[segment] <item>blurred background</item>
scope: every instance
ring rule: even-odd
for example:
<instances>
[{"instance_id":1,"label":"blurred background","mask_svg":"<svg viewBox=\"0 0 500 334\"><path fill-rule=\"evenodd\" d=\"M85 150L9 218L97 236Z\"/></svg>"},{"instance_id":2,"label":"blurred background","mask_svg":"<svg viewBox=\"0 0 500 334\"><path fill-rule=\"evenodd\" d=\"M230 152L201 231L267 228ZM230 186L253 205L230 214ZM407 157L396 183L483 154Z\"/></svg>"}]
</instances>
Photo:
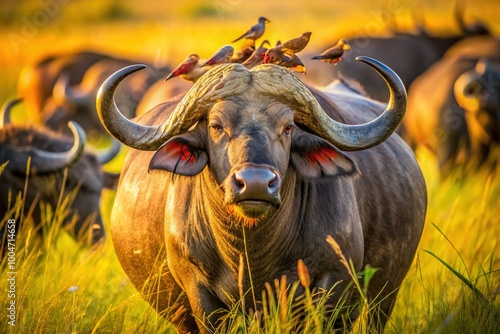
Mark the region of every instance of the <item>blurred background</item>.
<instances>
[{"instance_id":1,"label":"blurred background","mask_svg":"<svg viewBox=\"0 0 500 334\"><path fill-rule=\"evenodd\" d=\"M369 37L388 35L394 28L402 32L416 32L416 24L423 25L428 32L437 36L459 34L459 29L454 17L455 1L390 0L330 1L311 0L307 1L292 0L285 3L266 0L245 1L241 0L195 0L191 1L121 0L37 0L29 1L3 0L0 4L0 31L1 41L0 66L3 78L0 91L3 98L15 95L16 80L22 66L36 61L45 55L71 50L87 49L160 62L175 66L191 53L198 53L202 57L207 57L224 44L228 44L256 22L259 16L266 16L271 22L267 27L264 37L272 43L298 36L305 31L313 32L307 51L318 51L337 42L340 37L364 36ZM500 33L500 23L498 17L500 2L493 0L464 1L464 20L469 23L480 19L496 34Z\"/></svg>"}]
</instances>

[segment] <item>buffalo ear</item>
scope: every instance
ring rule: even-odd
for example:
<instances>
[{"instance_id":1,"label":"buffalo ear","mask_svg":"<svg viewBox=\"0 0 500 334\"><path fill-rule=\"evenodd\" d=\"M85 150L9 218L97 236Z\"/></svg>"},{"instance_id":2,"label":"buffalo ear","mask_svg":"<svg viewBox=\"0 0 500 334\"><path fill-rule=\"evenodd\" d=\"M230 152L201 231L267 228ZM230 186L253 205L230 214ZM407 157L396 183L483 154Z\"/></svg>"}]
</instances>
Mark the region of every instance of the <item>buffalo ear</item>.
<instances>
[{"instance_id":1,"label":"buffalo ear","mask_svg":"<svg viewBox=\"0 0 500 334\"><path fill-rule=\"evenodd\" d=\"M187 176L193 176L198 174L204 169L208 162L208 155L204 148L197 147L194 143L189 140L189 136L185 137L183 135L174 137L165 143L154 155L150 163L149 170L155 169L160 170L165 170L177 174Z\"/></svg>"},{"instance_id":2,"label":"buffalo ear","mask_svg":"<svg viewBox=\"0 0 500 334\"><path fill-rule=\"evenodd\" d=\"M326 141L316 136L299 130L300 133L292 140L291 163L302 176L309 178L334 177L336 176L358 174L357 168L353 161L337 148Z\"/></svg>"}]
</instances>

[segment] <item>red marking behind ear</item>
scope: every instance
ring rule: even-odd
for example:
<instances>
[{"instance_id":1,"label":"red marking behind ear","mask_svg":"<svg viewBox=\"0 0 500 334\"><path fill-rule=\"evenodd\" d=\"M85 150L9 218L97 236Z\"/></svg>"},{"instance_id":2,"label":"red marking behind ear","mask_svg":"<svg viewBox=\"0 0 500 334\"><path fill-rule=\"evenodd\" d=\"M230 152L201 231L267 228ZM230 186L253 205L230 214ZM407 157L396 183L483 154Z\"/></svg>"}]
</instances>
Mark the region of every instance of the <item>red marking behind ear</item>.
<instances>
[{"instance_id":1,"label":"red marking behind ear","mask_svg":"<svg viewBox=\"0 0 500 334\"><path fill-rule=\"evenodd\" d=\"M333 149L326 147L321 147L317 149L307 153L307 158L312 162L317 162L321 164L327 163L334 160L339 156L338 152Z\"/></svg>"},{"instance_id":2,"label":"red marking behind ear","mask_svg":"<svg viewBox=\"0 0 500 334\"><path fill-rule=\"evenodd\" d=\"M176 158L177 157L182 161L186 162L187 163L194 163L195 161L195 157L189 148L186 144L181 142L180 142L175 141L168 143L161 148L162 152L170 157Z\"/></svg>"},{"instance_id":3,"label":"red marking behind ear","mask_svg":"<svg viewBox=\"0 0 500 334\"><path fill-rule=\"evenodd\" d=\"M202 150L193 150L187 142L180 140L174 138L168 142L155 153L150 163L150 169L155 169L164 170L183 175L192 176L201 172L208 162L208 156L206 152Z\"/></svg>"},{"instance_id":4,"label":"red marking behind ear","mask_svg":"<svg viewBox=\"0 0 500 334\"><path fill-rule=\"evenodd\" d=\"M194 156L187 146L187 145L179 143L175 143L175 144L172 143L174 147L174 150L176 150L176 154L180 155L180 159L181 161L185 161L189 163L194 163L195 159ZM168 147L164 149L166 150L166 151L170 149Z\"/></svg>"}]
</instances>

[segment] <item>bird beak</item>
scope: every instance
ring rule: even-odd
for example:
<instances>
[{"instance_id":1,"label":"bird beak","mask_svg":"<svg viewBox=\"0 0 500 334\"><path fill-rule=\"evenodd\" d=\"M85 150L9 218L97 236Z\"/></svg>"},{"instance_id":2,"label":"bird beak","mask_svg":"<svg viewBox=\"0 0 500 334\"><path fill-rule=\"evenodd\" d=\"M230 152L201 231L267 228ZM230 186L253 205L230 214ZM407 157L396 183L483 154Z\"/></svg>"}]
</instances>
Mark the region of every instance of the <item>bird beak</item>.
<instances>
[{"instance_id":1,"label":"bird beak","mask_svg":"<svg viewBox=\"0 0 500 334\"><path fill-rule=\"evenodd\" d=\"M164 82L176 76L177 76L175 72L173 72L169 74L164 80Z\"/></svg>"},{"instance_id":2,"label":"bird beak","mask_svg":"<svg viewBox=\"0 0 500 334\"><path fill-rule=\"evenodd\" d=\"M343 47L344 50L347 51L351 51L351 47L347 44L346 43Z\"/></svg>"}]
</instances>

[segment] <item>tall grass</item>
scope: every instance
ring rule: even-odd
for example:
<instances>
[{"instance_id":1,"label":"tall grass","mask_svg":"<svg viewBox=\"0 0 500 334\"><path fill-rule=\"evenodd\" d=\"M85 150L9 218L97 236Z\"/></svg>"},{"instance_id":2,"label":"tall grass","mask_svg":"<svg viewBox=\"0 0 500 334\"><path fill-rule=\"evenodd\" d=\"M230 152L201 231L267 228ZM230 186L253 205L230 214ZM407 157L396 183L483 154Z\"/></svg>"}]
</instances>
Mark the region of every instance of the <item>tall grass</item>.
<instances>
[{"instance_id":1,"label":"tall grass","mask_svg":"<svg viewBox=\"0 0 500 334\"><path fill-rule=\"evenodd\" d=\"M400 290L395 308L386 329L390 333L497 333L500 322L500 257L498 252L499 220L497 208L500 195L499 172L484 169L473 174L456 176L434 183L430 182L428 219L414 263ZM16 328L2 324L8 333L153 333L158 332L175 333L174 328L151 308L129 282L119 264L109 237L100 247L89 249L79 244L59 227L65 215L44 206L43 232L45 237L41 242L29 218L25 217L26 224L17 236L16 269ZM325 300L308 288L307 274L301 274L301 282L286 282L286 277L269 283L264 291L255 291L256 298L262 300L262 312L243 313L241 301L224 314L225 321L219 333L287 333L291 332L320 333L333 328L334 320L342 319L343 304L338 304L331 319L324 317ZM359 307L360 319L352 331L358 333L369 333L366 324L368 311L377 306L364 298L363 283L349 265L349 260L344 258L344 265L352 270L352 284L362 297ZM102 205L106 227L114 195L112 191L105 191ZM3 225L8 218L20 219L21 196L17 196L16 208L1 220ZM293 295L300 283L306 289L306 296L292 304ZM432 162L428 156L420 156L425 173L432 172ZM2 259L1 276L7 277L6 259ZM8 299L1 298L0 309L7 310ZM6 280L2 280L2 291L7 291ZM63 199L62 203L70 203L70 199ZM58 209L66 212L64 204ZM298 311L305 312L300 318Z\"/></svg>"},{"instance_id":2,"label":"tall grass","mask_svg":"<svg viewBox=\"0 0 500 334\"><path fill-rule=\"evenodd\" d=\"M61 226L62 221L67 211L64 204L56 211L43 203L42 225L36 228L28 216L21 222L21 214L11 214L3 218L2 225L9 218L23 224L16 236L15 274L16 279L15 290L16 316L15 327L9 326L5 320L1 323L2 332L17 333L143 333L170 331L170 326L166 321L160 319L129 283L118 262L109 238L100 246L92 249L86 248L82 242L78 242L67 234ZM7 291L6 280L2 279L2 295L0 308L6 311L11 299L7 299ZM1 277L8 278L7 257L2 262ZM108 193L104 195L105 206L109 206L113 195ZM20 208L23 199L19 196L14 208ZM37 231L41 227L43 239L39 237ZM62 202L70 204L71 198L65 198Z\"/></svg>"}]
</instances>

